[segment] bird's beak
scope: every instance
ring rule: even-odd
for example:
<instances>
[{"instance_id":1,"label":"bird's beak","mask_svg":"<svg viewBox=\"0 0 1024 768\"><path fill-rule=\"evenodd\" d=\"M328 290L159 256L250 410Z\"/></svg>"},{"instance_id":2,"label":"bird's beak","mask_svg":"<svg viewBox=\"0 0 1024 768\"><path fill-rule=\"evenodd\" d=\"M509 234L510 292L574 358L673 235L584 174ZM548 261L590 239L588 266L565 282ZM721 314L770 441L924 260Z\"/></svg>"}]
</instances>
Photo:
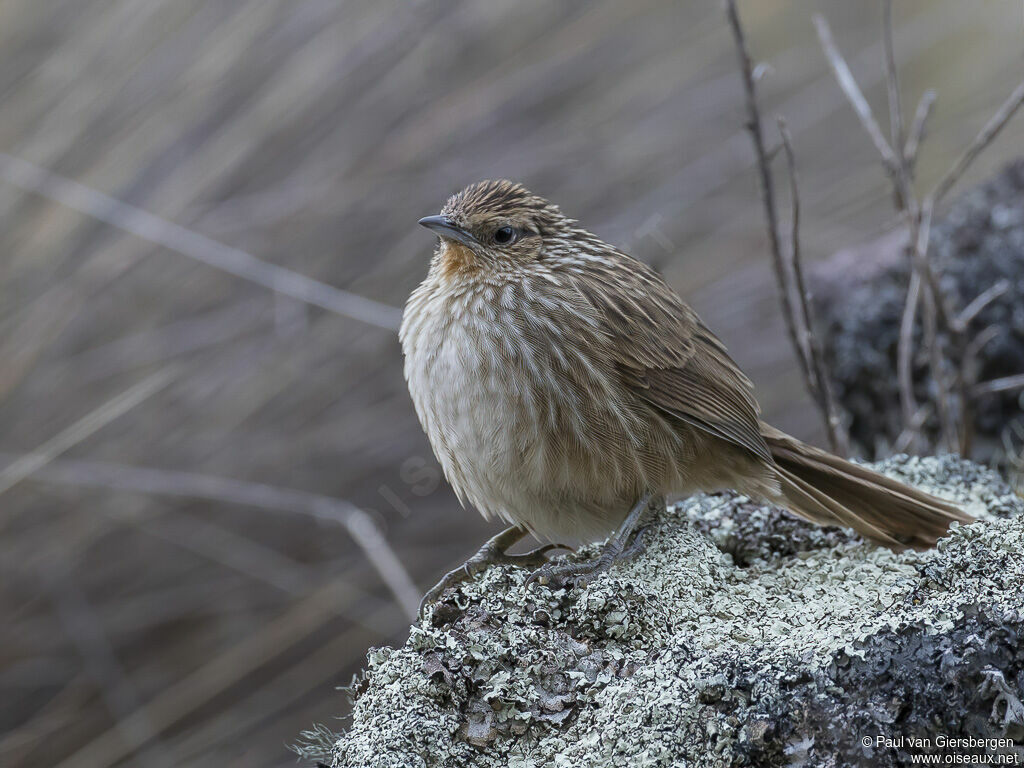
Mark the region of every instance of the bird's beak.
<instances>
[{"instance_id":1,"label":"bird's beak","mask_svg":"<svg viewBox=\"0 0 1024 768\"><path fill-rule=\"evenodd\" d=\"M421 218L418 223L423 226L435 232L442 237L460 242L471 249L479 247L480 243L470 234L455 224L452 220L445 216L438 215Z\"/></svg>"}]
</instances>

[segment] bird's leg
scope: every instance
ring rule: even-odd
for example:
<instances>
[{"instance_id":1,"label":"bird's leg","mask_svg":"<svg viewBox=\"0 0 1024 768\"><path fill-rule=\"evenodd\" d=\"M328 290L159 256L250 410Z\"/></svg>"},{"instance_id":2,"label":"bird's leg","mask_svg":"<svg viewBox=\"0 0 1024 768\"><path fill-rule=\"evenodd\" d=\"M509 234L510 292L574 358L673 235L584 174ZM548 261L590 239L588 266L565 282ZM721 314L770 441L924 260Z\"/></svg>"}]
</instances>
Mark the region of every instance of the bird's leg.
<instances>
[{"instance_id":1,"label":"bird's leg","mask_svg":"<svg viewBox=\"0 0 1024 768\"><path fill-rule=\"evenodd\" d=\"M643 496L605 543L597 556L590 560L582 562L546 562L533 572L527 580L527 584L536 581L556 589L564 587L570 583L575 586L584 586L593 577L609 569L614 563L627 560L642 552L646 545L644 540L650 526L640 525L646 511L656 504L664 504L664 499L660 497L656 500L648 493Z\"/></svg>"},{"instance_id":2,"label":"bird's leg","mask_svg":"<svg viewBox=\"0 0 1024 768\"><path fill-rule=\"evenodd\" d=\"M547 544L522 554L508 554L507 550L529 533L525 528L518 526L511 526L485 542L483 546L462 565L446 574L437 584L424 595L419 606L419 615L422 616L425 608L438 600L446 590L474 576L494 564L515 565L528 568L537 566L547 562L546 553L553 549L566 549L560 544Z\"/></svg>"}]
</instances>

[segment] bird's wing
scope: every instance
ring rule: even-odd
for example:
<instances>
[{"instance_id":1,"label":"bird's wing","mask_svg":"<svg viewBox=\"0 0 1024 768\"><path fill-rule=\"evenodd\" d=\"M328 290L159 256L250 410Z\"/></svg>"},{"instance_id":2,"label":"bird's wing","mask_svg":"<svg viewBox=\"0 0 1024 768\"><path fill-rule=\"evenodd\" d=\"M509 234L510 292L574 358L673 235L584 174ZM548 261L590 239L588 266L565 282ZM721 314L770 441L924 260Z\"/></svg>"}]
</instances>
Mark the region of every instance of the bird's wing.
<instances>
[{"instance_id":1,"label":"bird's wing","mask_svg":"<svg viewBox=\"0 0 1024 768\"><path fill-rule=\"evenodd\" d=\"M651 268L620 253L613 269L601 279L586 281L585 295L597 310L609 342L610 353L625 385L640 398L659 409L713 435L746 449L771 463L771 455L760 430L759 407L753 395L752 383L727 354L724 344L705 327L697 316Z\"/></svg>"}]
</instances>

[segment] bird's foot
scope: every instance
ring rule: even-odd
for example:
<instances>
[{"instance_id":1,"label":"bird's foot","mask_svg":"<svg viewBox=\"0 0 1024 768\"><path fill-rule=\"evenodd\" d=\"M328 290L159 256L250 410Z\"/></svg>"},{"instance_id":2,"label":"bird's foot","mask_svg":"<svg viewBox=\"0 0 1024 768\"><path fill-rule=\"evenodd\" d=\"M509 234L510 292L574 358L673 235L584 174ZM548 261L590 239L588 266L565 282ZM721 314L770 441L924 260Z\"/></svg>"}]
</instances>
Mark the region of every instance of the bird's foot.
<instances>
[{"instance_id":1,"label":"bird's foot","mask_svg":"<svg viewBox=\"0 0 1024 768\"><path fill-rule=\"evenodd\" d=\"M611 539L595 558L581 562L547 562L539 567L528 577L527 584L535 582L557 589L566 587L570 585L580 588L587 586L596 576L609 570L616 563L626 562L646 549L646 536L650 529L649 525L637 530L629 544L625 546L611 546Z\"/></svg>"},{"instance_id":2,"label":"bird's foot","mask_svg":"<svg viewBox=\"0 0 1024 768\"><path fill-rule=\"evenodd\" d=\"M446 574L440 581L423 596L419 606L419 617L423 616L426 608L440 599L444 592L462 582L472 578L492 565L511 565L526 568L533 568L548 563L547 553L552 550L569 548L556 544L547 544L521 554L509 554L506 550L511 547L527 534L526 530L517 526L512 526L488 540L479 550L462 565Z\"/></svg>"},{"instance_id":3,"label":"bird's foot","mask_svg":"<svg viewBox=\"0 0 1024 768\"><path fill-rule=\"evenodd\" d=\"M651 495L646 495L634 507L594 558L581 562L546 562L534 571L527 579L526 585L536 582L557 589L568 586L583 587L590 583L596 576L609 570L614 564L630 560L646 548L646 536L650 530L650 525L639 527L640 520L652 503Z\"/></svg>"}]
</instances>

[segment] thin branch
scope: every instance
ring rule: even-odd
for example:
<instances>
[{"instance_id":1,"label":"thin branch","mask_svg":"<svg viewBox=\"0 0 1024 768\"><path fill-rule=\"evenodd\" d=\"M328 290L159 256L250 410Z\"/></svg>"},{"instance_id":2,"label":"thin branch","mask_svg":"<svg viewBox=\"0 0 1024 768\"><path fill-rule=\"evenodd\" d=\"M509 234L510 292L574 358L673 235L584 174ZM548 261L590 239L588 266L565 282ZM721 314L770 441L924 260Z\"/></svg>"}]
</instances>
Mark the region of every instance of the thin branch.
<instances>
[{"instance_id":1,"label":"thin branch","mask_svg":"<svg viewBox=\"0 0 1024 768\"><path fill-rule=\"evenodd\" d=\"M938 333L939 324L953 336L953 343L959 347L959 342L944 305L943 298L934 275L927 260L927 255L933 211L931 201L926 199L915 216L911 214L912 230L916 226L916 237L913 242L912 267L929 289L925 294L924 333L924 345L929 354L930 372L937 391L937 409L943 434L948 447L953 450L956 443L953 436L957 434L956 424L949 402L947 385Z\"/></svg>"},{"instance_id":2,"label":"thin branch","mask_svg":"<svg viewBox=\"0 0 1024 768\"><path fill-rule=\"evenodd\" d=\"M911 236L916 238L916 227L913 223L918 214L916 201L910 181L910 173L901 148L898 154L883 136L881 129L868 103L835 42L826 20L818 13L813 18L823 50L837 81L880 155L885 169L893 181L898 210L905 210L911 215ZM889 84L899 86L894 72L886 77Z\"/></svg>"},{"instance_id":3,"label":"thin branch","mask_svg":"<svg viewBox=\"0 0 1024 768\"><path fill-rule=\"evenodd\" d=\"M928 354L930 374L936 390L935 400L944 443L952 450L958 445L963 453L970 447L972 425L965 423L973 417L973 384L967 327L974 317L1006 290L1006 286L994 286L957 314L950 305L928 260L928 244L935 203L963 173L965 169L1006 123L1024 100L1024 82L1011 96L931 193L919 202L913 193L912 170L935 97L933 92L926 92L918 106L909 137L904 138L898 76L894 50L891 0L883 0L883 32L886 62L886 78L890 112L891 144L886 141L868 104L837 47L825 20L818 15L814 18L823 49L839 84L878 151L892 180L897 206L905 214L909 232L912 271L902 318L897 353L897 371L904 436L912 443L917 434L916 415L920 413L913 393L913 333L920 301L924 297L923 344ZM954 413L950 400L950 391L956 391L959 401L958 413ZM944 351L940 331L948 336L949 352ZM952 387L946 370L947 360L952 370Z\"/></svg>"},{"instance_id":4,"label":"thin branch","mask_svg":"<svg viewBox=\"0 0 1024 768\"><path fill-rule=\"evenodd\" d=\"M949 427L950 411L945 389L942 355L936 330L936 307L943 307L941 295L927 260L927 247L930 231L932 208L918 204L913 188L911 165L906 154L901 100L893 37L892 0L883 0L883 36L886 60L886 78L889 103L892 146L897 153L898 166L893 179L894 199L898 210L904 212L908 220L912 249L912 268L928 287L930 292L925 294L925 343L929 349L931 369L939 394L939 412L945 429ZM910 325L906 328L907 336L900 339L908 344L900 351L908 357L897 361L904 366L897 376L902 375L901 392L910 394L910 399L901 403L904 421L913 438L916 429L907 416L917 410L913 399L911 373L908 359L914 353L909 345L912 338L912 327L916 313L920 281L915 292L908 291L908 303L902 320Z\"/></svg>"},{"instance_id":5,"label":"thin branch","mask_svg":"<svg viewBox=\"0 0 1024 768\"><path fill-rule=\"evenodd\" d=\"M960 424L959 447L963 456L969 453L973 436L975 399L984 393L1016 388L1015 376L976 385L977 369L976 357L982 346L993 338L990 327L972 342L968 341L967 330L970 323L984 308L1008 289L1008 285L1004 280L997 283L977 297L955 317L945 303L945 298L924 253L919 250L916 255L917 266L930 286L929 311L939 310L939 320L949 335L957 359L954 368L954 383L960 403ZM925 199L922 207L930 212L934 205L958 180L977 156L1009 121L1024 101L1024 82L1022 82L983 128ZM939 411L944 439L951 445L956 426L946 398L946 382L942 367L942 360L937 349L937 335L931 326L930 340L932 376L938 391ZM1020 384L1024 387L1024 375Z\"/></svg>"},{"instance_id":6,"label":"thin branch","mask_svg":"<svg viewBox=\"0 0 1024 768\"><path fill-rule=\"evenodd\" d=\"M271 290L338 314L384 329L397 331L401 320L401 310L327 284L280 266L263 261L244 251L221 243L65 177L6 153L0 152L0 176L13 185L35 193L155 244L162 246L217 269L263 286Z\"/></svg>"},{"instance_id":7,"label":"thin branch","mask_svg":"<svg viewBox=\"0 0 1024 768\"><path fill-rule=\"evenodd\" d=\"M813 358L811 343L810 314L807 308L807 293L804 283L800 249L800 203L796 171L795 154L792 147L792 140L785 119L777 115L777 121L788 172L791 210L791 223L789 261L789 269L795 280L796 295L799 302L800 312L800 322L794 324L799 326L800 353L808 364ZM820 378L812 367L813 391L818 392L820 385Z\"/></svg>"},{"instance_id":8,"label":"thin branch","mask_svg":"<svg viewBox=\"0 0 1024 768\"><path fill-rule=\"evenodd\" d=\"M947 303L947 298L942 290L928 257L928 249L932 219L934 212L934 201L929 197L919 204L911 197L911 208L907 212L909 216L913 247L912 252L912 267L920 271L924 284L928 289L928 295L934 303L938 326L952 337L959 337L963 335L963 329L956 322L957 315Z\"/></svg>"},{"instance_id":9,"label":"thin branch","mask_svg":"<svg viewBox=\"0 0 1024 768\"><path fill-rule=\"evenodd\" d=\"M897 437L893 444L892 449L892 453L902 453L911 449L919 436L921 428L927 419L930 413L930 407L927 403L920 406L906 423L905 427Z\"/></svg>"},{"instance_id":10,"label":"thin branch","mask_svg":"<svg viewBox=\"0 0 1024 768\"><path fill-rule=\"evenodd\" d=\"M1009 289L1010 285L1006 279L1002 278L980 294L961 311L954 322L964 331L976 317L989 305L1004 294Z\"/></svg>"},{"instance_id":11,"label":"thin branch","mask_svg":"<svg viewBox=\"0 0 1024 768\"><path fill-rule=\"evenodd\" d=\"M893 39L892 8L892 0L884 0L883 7L883 35L886 59L887 85L889 104L891 140L891 146L897 149L903 147L905 143L900 92Z\"/></svg>"},{"instance_id":12,"label":"thin branch","mask_svg":"<svg viewBox=\"0 0 1024 768\"><path fill-rule=\"evenodd\" d=\"M21 457L0 470L0 494L5 492L46 465L51 461L158 392L170 383L177 369L169 366L145 379L97 408L41 445L36 451Z\"/></svg>"},{"instance_id":13,"label":"thin branch","mask_svg":"<svg viewBox=\"0 0 1024 768\"><path fill-rule=\"evenodd\" d=\"M977 384L972 389L972 394L977 397L982 395L1008 391L1024 388L1024 374L1018 374L1010 376L995 379Z\"/></svg>"},{"instance_id":14,"label":"thin branch","mask_svg":"<svg viewBox=\"0 0 1024 768\"><path fill-rule=\"evenodd\" d=\"M148 494L205 499L249 506L274 511L284 511L312 516L318 519L344 525L393 594L399 606L412 618L416 615L420 594L404 566L368 514L363 510L344 500L286 488L203 474L139 467L96 461L66 461L48 469L39 479L60 484L111 488Z\"/></svg>"},{"instance_id":15,"label":"thin branch","mask_svg":"<svg viewBox=\"0 0 1024 768\"><path fill-rule=\"evenodd\" d=\"M927 197L937 203L959 179L981 151L990 144L1002 129L1009 121L1024 102L1024 81L1022 81L994 115L986 124L949 170L935 186Z\"/></svg>"},{"instance_id":16,"label":"thin branch","mask_svg":"<svg viewBox=\"0 0 1024 768\"><path fill-rule=\"evenodd\" d=\"M893 37L892 10L892 0L883 0L883 35L886 63L886 78L890 123L890 145L897 158L901 182L897 189L898 195L910 189L909 168L903 148L905 143L901 100ZM901 198L898 202L900 209L908 209L909 201Z\"/></svg>"},{"instance_id":17,"label":"thin branch","mask_svg":"<svg viewBox=\"0 0 1024 768\"><path fill-rule=\"evenodd\" d=\"M764 207L773 264L783 310L783 316L788 335L799 360L805 383L813 397L817 400L813 373L797 328L797 313L793 305L779 233L778 216L770 167L767 155L762 124L756 97L755 81L751 59L737 10L735 0L725 0L725 11L734 38L744 90L747 115L746 127L750 133L758 165L758 176Z\"/></svg>"},{"instance_id":18,"label":"thin branch","mask_svg":"<svg viewBox=\"0 0 1024 768\"><path fill-rule=\"evenodd\" d=\"M912 269L902 315L897 352L897 375L904 432L909 433L907 448L914 444L919 433L919 428L923 423L915 425L914 415L920 411L914 394L913 383L913 359L914 353L913 334L920 300L921 282L920 272L916 269Z\"/></svg>"},{"instance_id":19,"label":"thin branch","mask_svg":"<svg viewBox=\"0 0 1024 768\"><path fill-rule=\"evenodd\" d=\"M993 324L984 329L976 335L967 346L966 352L970 358L975 359L985 347L989 343L1000 334L1002 330L997 324Z\"/></svg>"},{"instance_id":20,"label":"thin branch","mask_svg":"<svg viewBox=\"0 0 1024 768\"><path fill-rule=\"evenodd\" d=\"M916 165L917 155L921 144L925 136L927 123L935 102L937 95L934 90L929 89L923 95L917 107L903 150L908 168L912 171Z\"/></svg>"},{"instance_id":21,"label":"thin branch","mask_svg":"<svg viewBox=\"0 0 1024 768\"><path fill-rule=\"evenodd\" d=\"M846 455L848 451L848 442L831 389L824 362L822 351L813 327L813 318L810 308L810 294L805 282L800 251L800 207L795 158L788 126L781 116L777 120L787 163L790 185L792 219L790 263L800 308L804 353L809 364L819 405L824 417L831 450L840 455Z\"/></svg>"},{"instance_id":22,"label":"thin branch","mask_svg":"<svg viewBox=\"0 0 1024 768\"><path fill-rule=\"evenodd\" d=\"M949 450L953 450L958 441L954 438L957 434L956 422L949 399L949 390L943 365L944 357L938 336L937 303L933 294L929 291L925 296L924 319L924 344L929 356L930 371L936 390L937 409L943 440Z\"/></svg>"},{"instance_id":23,"label":"thin branch","mask_svg":"<svg viewBox=\"0 0 1024 768\"><path fill-rule=\"evenodd\" d=\"M980 370L978 356L983 348L1000 334L1000 328L994 323L983 330L967 344L962 353L960 375L958 379L958 394L961 406L960 455L966 457L970 456L974 434L975 406L977 399L971 391L977 381Z\"/></svg>"},{"instance_id":24,"label":"thin branch","mask_svg":"<svg viewBox=\"0 0 1024 768\"><path fill-rule=\"evenodd\" d=\"M831 31L824 17L816 13L813 18L821 44L827 59L840 86L882 158L884 165L889 172L895 175L899 168L899 161L895 152L883 135L870 107L834 41Z\"/></svg>"},{"instance_id":25,"label":"thin branch","mask_svg":"<svg viewBox=\"0 0 1024 768\"><path fill-rule=\"evenodd\" d=\"M746 126L751 136L758 162L759 180L765 211L771 250L784 309L784 317L793 346L801 357L801 346L793 319L795 315L789 293L786 289L781 241L778 229L778 219L770 168L768 163L760 115L757 100L751 60L734 0L725 0L726 12L735 41L744 89L747 114Z\"/></svg>"},{"instance_id":26,"label":"thin branch","mask_svg":"<svg viewBox=\"0 0 1024 768\"><path fill-rule=\"evenodd\" d=\"M948 306L945 294L942 290L931 264L927 256L927 236L925 240L924 250L917 249L913 254L916 268L920 269L930 295L936 299L937 318L942 329L954 335L959 334L962 330L956 323L956 313ZM920 215L923 220L926 212L929 222L934 212L930 200L926 199ZM919 228L923 227L923 224L918 223Z\"/></svg>"}]
</instances>

